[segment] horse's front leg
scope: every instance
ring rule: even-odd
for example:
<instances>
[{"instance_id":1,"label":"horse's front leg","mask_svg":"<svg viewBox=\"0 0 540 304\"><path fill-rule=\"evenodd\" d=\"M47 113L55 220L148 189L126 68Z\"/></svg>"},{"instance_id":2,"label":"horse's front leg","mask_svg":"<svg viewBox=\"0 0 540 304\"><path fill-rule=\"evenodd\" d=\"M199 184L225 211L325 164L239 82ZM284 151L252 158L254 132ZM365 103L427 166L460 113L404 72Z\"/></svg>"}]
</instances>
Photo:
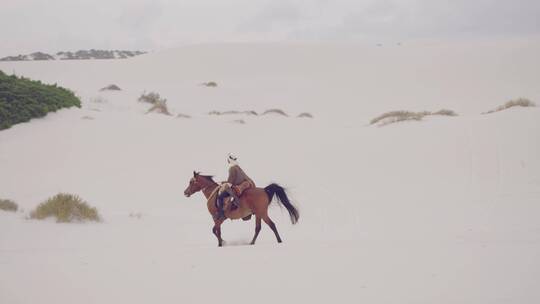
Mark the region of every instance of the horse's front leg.
<instances>
[{"instance_id":1,"label":"horse's front leg","mask_svg":"<svg viewBox=\"0 0 540 304\"><path fill-rule=\"evenodd\" d=\"M212 230L212 231L217 238L218 240L218 246L221 247L223 246L223 240L221 237L221 227L222 221L216 221L214 226Z\"/></svg>"},{"instance_id":2,"label":"horse's front leg","mask_svg":"<svg viewBox=\"0 0 540 304\"><path fill-rule=\"evenodd\" d=\"M253 245L255 244L256 240L261 229L261 218L257 216L256 215L256 220L255 233L253 238L250 244Z\"/></svg>"}]
</instances>

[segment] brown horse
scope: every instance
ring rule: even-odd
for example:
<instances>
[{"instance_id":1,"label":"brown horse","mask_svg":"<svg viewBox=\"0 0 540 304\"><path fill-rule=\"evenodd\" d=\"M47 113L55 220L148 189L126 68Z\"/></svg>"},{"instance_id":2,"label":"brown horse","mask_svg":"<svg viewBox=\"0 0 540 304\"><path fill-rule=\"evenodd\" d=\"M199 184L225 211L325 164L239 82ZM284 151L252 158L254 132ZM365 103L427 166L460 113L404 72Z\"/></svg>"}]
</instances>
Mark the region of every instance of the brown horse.
<instances>
[{"instance_id":1,"label":"brown horse","mask_svg":"<svg viewBox=\"0 0 540 304\"><path fill-rule=\"evenodd\" d=\"M225 217L231 219L249 218L253 213L256 218L255 233L250 245L254 245L261 228L261 218L271 228L275 235L278 243L282 242L275 224L268 216L268 206L276 194L278 203L282 204L288 210L292 224L297 223L299 216L299 212L290 202L283 188L277 184L272 184L264 188L255 188L247 189L241 194L239 207L231 211L225 210ZM214 225L212 231L218 240L218 246L223 246L223 240L221 237L221 225L225 219L217 219L217 212L216 201L219 185L213 181L212 176L205 176L194 171L188 186L184 192L185 196L188 197L201 190L207 199L207 207L214 220Z\"/></svg>"}]
</instances>

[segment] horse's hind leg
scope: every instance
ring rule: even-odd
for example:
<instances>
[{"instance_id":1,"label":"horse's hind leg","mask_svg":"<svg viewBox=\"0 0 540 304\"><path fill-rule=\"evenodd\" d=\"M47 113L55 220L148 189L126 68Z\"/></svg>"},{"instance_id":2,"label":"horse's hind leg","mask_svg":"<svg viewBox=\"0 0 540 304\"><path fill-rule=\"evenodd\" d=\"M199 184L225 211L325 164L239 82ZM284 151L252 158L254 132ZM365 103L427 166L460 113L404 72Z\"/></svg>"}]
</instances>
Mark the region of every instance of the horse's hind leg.
<instances>
[{"instance_id":1,"label":"horse's hind leg","mask_svg":"<svg viewBox=\"0 0 540 304\"><path fill-rule=\"evenodd\" d=\"M223 241L221 237L221 224L220 222L216 222L212 230L212 231L217 238L218 240L218 246L221 247L222 247L223 243Z\"/></svg>"},{"instance_id":2,"label":"horse's hind leg","mask_svg":"<svg viewBox=\"0 0 540 304\"><path fill-rule=\"evenodd\" d=\"M253 245L255 244L256 240L261 229L261 218L257 216L256 219L255 233L253 238L250 244Z\"/></svg>"},{"instance_id":3,"label":"horse's hind leg","mask_svg":"<svg viewBox=\"0 0 540 304\"><path fill-rule=\"evenodd\" d=\"M278 243L281 243L282 241L277 230L276 226L272 220L267 216L266 215L263 219L267 225L271 228L275 235Z\"/></svg>"}]
</instances>

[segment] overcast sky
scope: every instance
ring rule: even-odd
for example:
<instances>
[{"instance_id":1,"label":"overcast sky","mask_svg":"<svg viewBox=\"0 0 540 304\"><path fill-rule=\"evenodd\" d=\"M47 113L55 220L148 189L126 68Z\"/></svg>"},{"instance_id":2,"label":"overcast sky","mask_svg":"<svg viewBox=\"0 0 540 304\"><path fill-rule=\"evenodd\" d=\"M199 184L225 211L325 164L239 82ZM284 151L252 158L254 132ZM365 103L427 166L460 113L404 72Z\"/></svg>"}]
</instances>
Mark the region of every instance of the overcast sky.
<instances>
[{"instance_id":1,"label":"overcast sky","mask_svg":"<svg viewBox=\"0 0 540 304\"><path fill-rule=\"evenodd\" d=\"M296 41L300 40L317 41L404 41L415 39L466 38L535 35L540 34L540 0L319 0L110 0L0 0L0 56L39 51L53 52L65 50L92 49L125 49L156 50L202 42L269 41Z\"/></svg>"}]
</instances>

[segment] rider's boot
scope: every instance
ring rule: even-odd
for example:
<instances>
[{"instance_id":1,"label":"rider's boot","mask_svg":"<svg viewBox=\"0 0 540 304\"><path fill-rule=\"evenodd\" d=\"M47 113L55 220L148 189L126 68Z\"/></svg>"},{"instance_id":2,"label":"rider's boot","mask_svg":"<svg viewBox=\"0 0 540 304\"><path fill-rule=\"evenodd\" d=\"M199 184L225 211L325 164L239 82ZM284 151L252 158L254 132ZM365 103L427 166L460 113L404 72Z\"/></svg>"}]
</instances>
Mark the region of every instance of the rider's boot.
<instances>
[{"instance_id":1,"label":"rider's boot","mask_svg":"<svg viewBox=\"0 0 540 304\"><path fill-rule=\"evenodd\" d=\"M227 191L232 198L232 204L236 207L238 208L240 205L240 200L238 196L234 190L232 189L230 189Z\"/></svg>"},{"instance_id":2,"label":"rider's boot","mask_svg":"<svg viewBox=\"0 0 540 304\"><path fill-rule=\"evenodd\" d=\"M225 197L229 196L227 192L225 192L218 196L217 209L217 218L215 219L220 220L225 219L224 208L223 209L224 201Z\"/></svg>"}]
</instances>

